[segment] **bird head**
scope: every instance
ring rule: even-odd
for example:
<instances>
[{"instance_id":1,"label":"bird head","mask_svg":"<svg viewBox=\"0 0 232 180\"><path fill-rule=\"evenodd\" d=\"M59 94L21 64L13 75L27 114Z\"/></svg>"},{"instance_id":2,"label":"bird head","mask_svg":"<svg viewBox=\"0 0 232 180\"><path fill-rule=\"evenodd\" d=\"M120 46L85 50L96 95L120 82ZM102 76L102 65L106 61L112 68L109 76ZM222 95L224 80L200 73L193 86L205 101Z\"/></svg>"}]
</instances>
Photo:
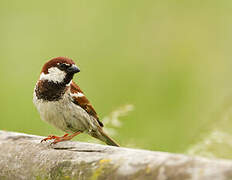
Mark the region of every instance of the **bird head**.
<instances>
[{"instance_id":1,"label":"bird head","mask_svg":"<svg viewBox=\"0 0 232 180\"><path fill-rule=\"evenodd\" d=\"M58 57L52 59L46 63L44 65L41 72L40 76L40 80L45 80L50 81L56 83L69 84L72 79L75 73L81 72L79 71L81 70L77 67L72 59L65 57Z\"/></svg>"}]
</instances>

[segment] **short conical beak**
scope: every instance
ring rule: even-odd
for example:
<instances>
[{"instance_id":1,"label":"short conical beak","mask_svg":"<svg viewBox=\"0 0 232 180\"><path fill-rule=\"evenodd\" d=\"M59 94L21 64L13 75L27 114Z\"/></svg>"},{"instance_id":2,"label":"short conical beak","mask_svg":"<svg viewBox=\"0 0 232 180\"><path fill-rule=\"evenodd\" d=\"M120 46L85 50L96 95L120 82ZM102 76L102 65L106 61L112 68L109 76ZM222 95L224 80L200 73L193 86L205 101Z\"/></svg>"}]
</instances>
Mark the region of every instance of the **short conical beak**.
<instances>
[{"instance_id":1,"label":"short conical beak","mask_svg":"<svg viewBox=\"0 0 232 180\"><path fill-rule=\"evenodd\" d=\"M80 69L75 65L73 65L67 69L68 74L69 73L74 73L72 74L80 72Z\"/></svg>"}]
</instances>

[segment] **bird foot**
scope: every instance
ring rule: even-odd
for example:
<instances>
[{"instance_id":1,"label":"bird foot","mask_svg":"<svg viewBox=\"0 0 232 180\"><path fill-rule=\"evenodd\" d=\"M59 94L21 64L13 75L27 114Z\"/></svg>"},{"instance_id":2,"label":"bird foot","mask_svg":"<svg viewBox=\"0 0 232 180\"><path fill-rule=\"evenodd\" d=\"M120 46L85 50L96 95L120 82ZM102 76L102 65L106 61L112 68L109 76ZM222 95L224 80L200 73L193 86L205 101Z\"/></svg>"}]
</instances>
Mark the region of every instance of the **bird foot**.
<instances>
[{"instance_id":1,"label":"bird foot","mask_svg":"<svg viewBox=\"0 0 232 180\"><path fill-rule=\"evenodd\" d=\"M77 132L71 135L67 134L63 135L65 136L60 137L52 135L50 135L46 138L42 139L41 142L42 143L44 141L51 140L55 139L54 140L51 144L55 144L59 142L71 140L72 138L81 133L82 132Z\"/></svg>"},{"instance_id":2,"label":"bird foot","mask_svg":"<svg viewBox=\"0 0 232 180\"><path fill-rule=\"evenodd\" d=\"M70 134L65 134L64 136L60 137L58 136L50 135L46 138L42 139L41 142L42 143L44 141L51 140L55 139L54 140L53 144L56 140L62 139L68 136Z\"/></svg>"}]
</instances>

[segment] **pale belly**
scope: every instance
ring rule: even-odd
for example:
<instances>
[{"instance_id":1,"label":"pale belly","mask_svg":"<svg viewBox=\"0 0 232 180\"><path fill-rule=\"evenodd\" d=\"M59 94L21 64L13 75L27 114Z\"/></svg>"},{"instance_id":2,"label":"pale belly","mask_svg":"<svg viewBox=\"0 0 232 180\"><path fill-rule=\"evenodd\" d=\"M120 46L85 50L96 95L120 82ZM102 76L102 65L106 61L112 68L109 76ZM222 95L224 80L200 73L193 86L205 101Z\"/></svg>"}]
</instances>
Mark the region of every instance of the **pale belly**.
<instances>
[{"instance_id":1,"label":"pale belly","mask_svg":"<svg viewBox=\"0 0 232 180\"><path fill-rule=\"evenodd\" d=\"M68 133L72 133L80 131L83 132L89 132L97 129L96 121L93 117L89 116L89 114L79 106L73 103L70 103L70 100L68 96L65 96L64 98L58 101L54 101L50 102L46 101L42 102L42 100L39 100L34 97L33 101L41 117L41 119L51 124L57 128Z\"/></svg>"}]
</instances>

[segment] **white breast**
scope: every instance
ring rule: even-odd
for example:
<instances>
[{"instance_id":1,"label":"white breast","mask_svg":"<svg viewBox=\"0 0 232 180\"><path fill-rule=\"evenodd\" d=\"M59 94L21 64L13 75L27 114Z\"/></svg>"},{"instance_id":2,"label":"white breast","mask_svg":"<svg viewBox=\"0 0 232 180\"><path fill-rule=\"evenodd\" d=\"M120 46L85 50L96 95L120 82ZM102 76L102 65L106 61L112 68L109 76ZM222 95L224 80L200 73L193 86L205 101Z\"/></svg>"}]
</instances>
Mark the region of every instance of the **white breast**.
<instances>
[{"instance_id":1,"label":"white breast","mask_svg":"<svg viewBox=\"0 0 232 180\"><path fill-rule=\"evenodd\" d=\"M45 101L37 98L35 94L34 92L34 94L33 101L41 117L44 121L46 121L56 127L68 133L73 133L79 131L83 132L86 131L91 131L97 129L96 122L96 120L91 116L83 109L79 106L75 104L71 101L71 96L70 98L69 93L65 93L64 97L61 100L57 101Z\"/></svg>"}]
</instances>

